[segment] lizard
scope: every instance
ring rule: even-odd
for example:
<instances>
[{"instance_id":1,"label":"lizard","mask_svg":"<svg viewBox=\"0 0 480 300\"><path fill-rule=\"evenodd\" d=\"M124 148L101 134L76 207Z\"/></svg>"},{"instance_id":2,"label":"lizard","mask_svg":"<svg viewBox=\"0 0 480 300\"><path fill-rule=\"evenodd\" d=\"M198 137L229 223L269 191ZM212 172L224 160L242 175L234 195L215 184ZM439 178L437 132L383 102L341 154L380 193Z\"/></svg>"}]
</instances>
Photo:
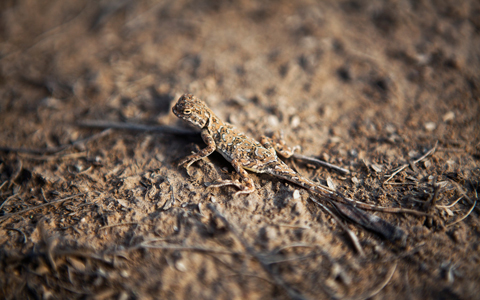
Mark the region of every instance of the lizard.
<instances>
[{"instance_id":1,"label":"lizard","mask_svg":"<svg viewBox=\"0 0 480 300\"><path fill-rule=\"evenodd\" d=\"M389 212L418 212L413 210L397 208L380 207L360 202L344 197L338 193L311 181L293 170L278 157L277 153L286 158L292 157L294 149L285 146L283 141L275 136L271 138L263 136L258 141L235 128L232 124L223 121L207 106L205 102L190 94L183 94L172 108L174 115L200 130L201 136L207 146L199 151L188 156L179 162L179 166L185 165L187 173L190 166L195 162L204 158L217 151L228 161L239 175L242 182L234 180L219 180L208 187L236 186L239 190L234 195L248 194L255 191L255 185L247 170L257 173L265 173L298 185L315 195L320 195L334 201L335 208L349 218L374 231L392 240L403 238L404 234L401 229L376 216L368 214L358 209L377 210Z\"/></svg>"}]
</instances>

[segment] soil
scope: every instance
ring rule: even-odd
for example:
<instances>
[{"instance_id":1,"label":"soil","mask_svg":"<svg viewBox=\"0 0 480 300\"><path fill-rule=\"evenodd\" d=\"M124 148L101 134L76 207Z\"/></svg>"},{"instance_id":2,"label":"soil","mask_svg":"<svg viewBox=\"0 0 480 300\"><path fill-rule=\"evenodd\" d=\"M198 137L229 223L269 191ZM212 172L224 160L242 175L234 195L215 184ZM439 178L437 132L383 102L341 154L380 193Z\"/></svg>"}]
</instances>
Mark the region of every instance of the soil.
<instances>
[{"instance_id":1,"label":"soil","mask_svg":"<svg viewBox=\"0 0 480 300\"><path fill-rule=\"evenodd\" d=\"M477 203L480 180L480 2L447 0L397 1L186 1L11 1L0 1L0 299L301 299L479 299L480 288L480 211ZM219 153L192 165L189 176L177 162L205 144L197 136L161 132L87 128L81 122L102 121L188 128L170 112L177 99L186 91L202 99L221 117L255 138L282 130L289 145L300 145L302 154L324 160L351 171L347 174L294 159L285 160L303 176L334 187L344 195L373 205L413 209L429 215L371 213L404 230L409 236L404 242L391 242L347 220L339 220L311 201L306 190L268 175L251 174L257 188L254 194L235 196L236 187L207 188L209 181L239 177ZM355 246L349 232L357 237L360 247Z\"/></svg>"}]
</instances>

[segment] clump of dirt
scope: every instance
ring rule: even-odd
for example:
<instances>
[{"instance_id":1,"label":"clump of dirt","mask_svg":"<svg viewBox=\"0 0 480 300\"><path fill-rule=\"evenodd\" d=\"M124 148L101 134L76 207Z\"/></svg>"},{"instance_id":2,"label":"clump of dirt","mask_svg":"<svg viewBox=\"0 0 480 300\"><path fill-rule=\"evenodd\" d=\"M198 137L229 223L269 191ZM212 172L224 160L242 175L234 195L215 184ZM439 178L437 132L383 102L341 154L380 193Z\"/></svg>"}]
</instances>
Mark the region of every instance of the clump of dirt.
<instances>
[{"instance_id":1,"label":"clump of dirt","mask_svg":"<svg viewBox=\"0 0 480 300\"><path fill-rule=\"evenodd\" d=\"M454 299L478 299L480 276L480 237L478 198L480 175L480 5L475 1L294 1L27 1L2 1L0 14L0 298L190 299L325 298ZM240 178L219 153L192 165L189 175L176 165L182 158L205 146L196 134L147 130L158 125L187 129L170 111L176 100L186 91L204 100L222 118L255 138L282 130L289 145L300 145L303 153L349 170L349 174L290 159L287 163L308 178L333 187L346 196L373 205L417 210L429 215L372 213L404 230L408 236L404 244L389 241L346 220L337 219L309 199L309 194L299 187L266 175L252 174L257 191L248 195L234 196L235 187L208 188L208 183L221 178ZM133 129L107 129L113 125L141 124Z\"/></svg>"}]
</instances>

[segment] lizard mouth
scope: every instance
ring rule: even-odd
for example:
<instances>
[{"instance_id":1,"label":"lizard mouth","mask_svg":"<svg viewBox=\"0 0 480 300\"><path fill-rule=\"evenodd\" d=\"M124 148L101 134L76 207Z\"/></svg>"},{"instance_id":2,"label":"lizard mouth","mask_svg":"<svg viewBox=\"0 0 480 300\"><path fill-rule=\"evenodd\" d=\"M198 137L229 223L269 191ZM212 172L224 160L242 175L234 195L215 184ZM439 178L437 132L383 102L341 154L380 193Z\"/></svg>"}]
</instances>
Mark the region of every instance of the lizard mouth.
<instances>
[{"instance_id":1,"label":"lizard mouth","mask_svg":"<svg viewBox=\"0 0 480 300\"><path fill-rule=\"evenodd\" d=\"M178 107L178 102L174 107L173 105L172 111L177 117L181 117L181 115L179 111L177 105Z\"/></svg>"}]
</instances>

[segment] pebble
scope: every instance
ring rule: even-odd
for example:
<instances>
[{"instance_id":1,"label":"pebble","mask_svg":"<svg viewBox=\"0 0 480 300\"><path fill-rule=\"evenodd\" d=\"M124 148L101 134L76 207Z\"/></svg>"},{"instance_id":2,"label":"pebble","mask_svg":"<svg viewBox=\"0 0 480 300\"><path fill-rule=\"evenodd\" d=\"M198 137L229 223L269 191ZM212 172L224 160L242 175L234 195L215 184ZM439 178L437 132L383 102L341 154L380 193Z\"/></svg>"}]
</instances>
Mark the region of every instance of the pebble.
<instances>
[{"instance_id":1,"label":"pebble","mask_svg":"<svg viewBox=\"0 0 480 300\"><path fill-rule=\"evenodd\" d=\"M433 122L427 122L424 124L424 128L428 131L432 131L435 130L436 126L437 125Z\"/></svg>"}]
</instances>

